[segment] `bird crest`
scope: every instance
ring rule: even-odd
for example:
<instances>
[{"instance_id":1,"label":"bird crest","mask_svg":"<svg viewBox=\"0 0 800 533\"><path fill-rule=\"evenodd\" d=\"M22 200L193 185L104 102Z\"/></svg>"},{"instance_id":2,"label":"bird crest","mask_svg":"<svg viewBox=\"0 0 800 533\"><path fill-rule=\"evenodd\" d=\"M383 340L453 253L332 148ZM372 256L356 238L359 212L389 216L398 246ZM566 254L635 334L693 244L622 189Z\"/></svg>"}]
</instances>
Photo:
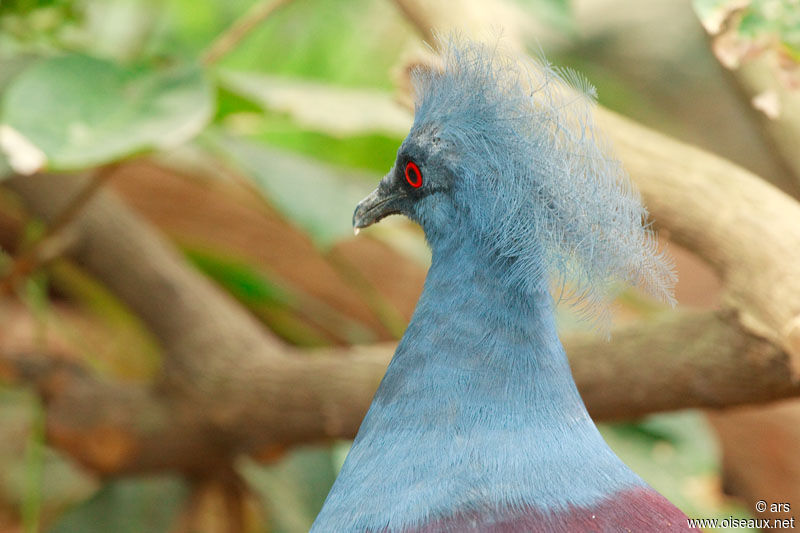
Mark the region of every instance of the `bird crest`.
<instances>
[{"instance_id":1,"label":"bird crest","mask_svg":"<svg viewBox=\"0 0 800 533\"><path fill-rule=\"evenodd\" d=\"M442 68L415 68L411 73L415 96L415 119L411 134L435 138L456 179L454 198L471 231L493 257L504 259L509 266L503 274L511 285L530 288L544 278L560 288L558 299L573 303L582 315L604 322L620 281L635 285L656 298L674 304L672 289L676 281L672 260L660 250L648 222L648 213L619 160L614 157L609 144L594 123L595 90L582 76L572 70L555 68L542 58L534 59L453 35L438 38Z\"/></svg>"}]
</instances>

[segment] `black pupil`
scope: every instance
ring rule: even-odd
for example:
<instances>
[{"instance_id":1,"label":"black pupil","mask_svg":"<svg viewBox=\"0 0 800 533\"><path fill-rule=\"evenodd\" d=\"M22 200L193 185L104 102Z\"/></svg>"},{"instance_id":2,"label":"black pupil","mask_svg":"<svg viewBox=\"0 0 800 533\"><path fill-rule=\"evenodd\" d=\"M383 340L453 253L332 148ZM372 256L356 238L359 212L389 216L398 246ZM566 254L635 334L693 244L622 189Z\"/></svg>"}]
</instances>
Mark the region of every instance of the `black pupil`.
<instances>
[{"instance_id":1,"label":"black pupil","mask_svg":"<svg viewBox=\"0 0 800 533\"><path fill-rule=\"evenodd\" d=\"M412 163L407 164L407 173L408 179L413 186L419 186L421 183L421 177L420 172L416 166Z\"/></svg>"}]
</instances>

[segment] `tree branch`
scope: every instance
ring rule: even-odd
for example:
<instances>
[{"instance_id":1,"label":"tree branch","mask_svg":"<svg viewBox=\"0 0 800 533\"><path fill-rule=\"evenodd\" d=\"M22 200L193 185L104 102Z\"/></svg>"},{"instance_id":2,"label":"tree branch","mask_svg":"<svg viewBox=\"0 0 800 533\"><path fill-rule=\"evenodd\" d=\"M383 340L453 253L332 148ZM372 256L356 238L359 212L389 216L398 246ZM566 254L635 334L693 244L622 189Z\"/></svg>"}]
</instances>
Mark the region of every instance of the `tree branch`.
<instances>
[{"instance_id":1,"label":"tree branch","mask_svg":"<svg viewBox=\"0 0 800 533\"><path fill-rule=\"evenodd\" d=\"M717 408L764 402L800 395L800 383L792 377L789 356L767 340L742 330L735 314L728 312L712 312L680 311L665 314L655 319L616 328L609 343L581 335L566 336L564 342L578 387L592 417L600 420L635 418L649 413L687 408Z\"/></svg>"},{"instance_id":2,"label":"tree branch","mask_svg":"<svg viewBox=\"0 0 800 533\"><path fill-rule=\"evenodd\" d=\"M58 380L59 387L49 388L48 434L54 442L99 471L109 473L175 468L192 471L243 452L257 455L288 444L354 435L394 349L391 345L301 353L280 343L229 297L186 264L179 253L156 232L107 193L101 192L86 205L71 226L77 236L70 255L105 283L142 318L158 338L166 352L163 377L155 387L110 384L87 376ZM620 418L685 407L716 407L773 400L800 394L794 371L798 352L800 208L793 200L737 166L601 110L599 116L664 232L708 260L720 274L726 287L725 310L718 313L679 312L616 330L611 344L581 336L564 339L578 384L593 415L599 418ZM50 221L83 182L66 176L32 176L4 182L40 216ZM109 459L102 450L116 450Z\"/></svg>"},{"instance_id":3,"label":"tree branch","mask_svg":"<svg viewBox=\"0 0 800 533\"><path fill-rule=\"evenodd\" d=\"M395 4L403 15L418 31L423 40L432 46L435 42L435 36L432 29L425 22L429 16L425 12L425 5L419 3L414 1L400 0L395 0Z\"/></svg>"},{"instance_id":4,"label":"tree branch","mask_svg":"<svg viewBox=\"0 0 800 533\"><path fill-rule=\"evenodd\" d=\"M735 312L742 329L769 339L790 356L793 377L800 378L800 203L750 172L723 159L650 130L606 110L598 109L598 118L642 194L656 224L670 238L703 258L717 270L723 282L723 305Z\"/></svg>"},{"instance_id":5,"label":"tree branch","mask_svg":"<svg viewBox=\"0 0 800 533\"><path fill-rule=\"evenodd\" d=\"M202 55L202 63L207 66L214 64L231 51L250 33L278 9L292 0L261 0L256 3L242 16L214 40L208 48Z\"/></svg>"},{"instance_id":6,"label":"tree branch","mask_svg":"<svg viewBox=\"0 0 800 533\"><path fill-rule=\"evenodd\" d=\"M314 351L292 365L268 370L265 366L240 384L255 391L249 402L239 405L237 417L230 424L239 431L225 430L208 417L204 406L137 384L112 383L94 378L74 363L30 353L0 358L0 376L7 380L34 384L47 402L47 433L49 441L101 475L178 469L196 475L224 465L239 452L268 457L289 444L332 438L353 438L395 348L393 342L364 348L337 348ZM657 411L696 407L720 407L770 401L800 394L800 383L792 380L788 371L788 357L767 341L742 332L731 316L709 312L667 314L653 322L641 323L616 329L610 344L577 334L564 340L579 388L593 418L600 420L632 418ZM299 391L290 399L295 405L277 402L268 391L277 389L287 395Z\"/></svg>"},{"instance_id":7,"label":"tree branch","mask_svg":"<svg viewBox=\"0 0 800 533\"><path fill-rule=\"evenodd\" d=\"M246 311L199 273L187 265L179 253L156 232L107 193L100 193L87 204L72 226L78 236L69 254L107 285L147 324L164 348L165 356L162 379L153 390L121 388L122 397L115 399L114 387L77 387L74 397L65 392L67 411L99 416L81 427L130 427L137 402L143 407L140 417L151 410L158 415L148 417L147 432L134 439L143 448L115 464L118 470L162 467L166 456L176 457L182 454L147 454L146 442L162 442L157 433L166 431L171 446L187 451L197 447L198 439L215 441L223 455L244 451L256 452L267 446L351 436L355 433L387 363L356 351L345 357L312 357L288 348L263 329ZM63 202L86 180L68 176L33 176L14 179L4 184L23 198L33 211L47 220L59 213ZM110 397L105 401L98 401L99 389ZM182 438L176 428L181 427L187 435ZM112 406L119 403L120 409L116 412Z\"/></svg>"},{"instance_id":8,"label":"tree branch","mask_svg":"<svg viewBox=\"0 0 800 533\"><path fill-rule=\"evenodd\" d=\"M0 280L0 295L5 295L12 292L17 282L31 273L50 258L59 255L64 248L69 245L69 236L63 234L63 230L75 217L92 196L110 179L118 165L114 164L101 167L83 189L77 191L75 195L52 220L45 229L44 233L29 247L16 256L8 271Z\"/></svg>"}]
</instances>

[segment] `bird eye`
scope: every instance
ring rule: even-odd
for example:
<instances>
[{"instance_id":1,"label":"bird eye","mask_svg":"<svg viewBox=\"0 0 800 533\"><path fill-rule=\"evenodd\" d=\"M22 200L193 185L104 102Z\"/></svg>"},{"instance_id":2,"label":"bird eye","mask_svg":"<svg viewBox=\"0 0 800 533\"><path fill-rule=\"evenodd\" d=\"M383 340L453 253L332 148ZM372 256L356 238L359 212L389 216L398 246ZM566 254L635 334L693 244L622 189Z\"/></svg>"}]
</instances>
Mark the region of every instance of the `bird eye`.
<instances>
[{"instance_id":1,"label":"bird eye","mask_svg":"<svg viewBox=\"0 0 800 533\"><path fill-rule=\"evenodd\" d=\"M418 188L422 186L423 181L421 172L418 166L412 161L408 161L405 168L405 177L407 182L410 186L414 188Z\"/></svg>"}]
</instances>

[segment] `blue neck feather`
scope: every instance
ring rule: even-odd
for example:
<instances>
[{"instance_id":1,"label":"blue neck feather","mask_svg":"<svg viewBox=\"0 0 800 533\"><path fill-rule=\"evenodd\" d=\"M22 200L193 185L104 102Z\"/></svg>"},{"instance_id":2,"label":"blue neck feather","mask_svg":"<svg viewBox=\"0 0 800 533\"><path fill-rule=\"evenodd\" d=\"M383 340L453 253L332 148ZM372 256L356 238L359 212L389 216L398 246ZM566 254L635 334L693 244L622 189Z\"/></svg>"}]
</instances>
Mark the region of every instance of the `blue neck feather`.
<instances>
[{"instance_id":1,"label":"blue neck feather","mask_svg":"<svg viewBox=\"0 0 800 533\"><path fill-rule=\"evenodd\" d=\"M400 530L461 511L495 512L532 506L542 510L561 510L570 505L589 505L616 491L638 486L644 483L610 451L590 419L577 390L554 324L553 305L545 279L535 288L511 289L499 274L510 266L499 261L490 267L477 246L465 241L460 231L432 242L433 261L415 313L379 388L341 472L312 531Z\"/></svg>"}]
</instances>

